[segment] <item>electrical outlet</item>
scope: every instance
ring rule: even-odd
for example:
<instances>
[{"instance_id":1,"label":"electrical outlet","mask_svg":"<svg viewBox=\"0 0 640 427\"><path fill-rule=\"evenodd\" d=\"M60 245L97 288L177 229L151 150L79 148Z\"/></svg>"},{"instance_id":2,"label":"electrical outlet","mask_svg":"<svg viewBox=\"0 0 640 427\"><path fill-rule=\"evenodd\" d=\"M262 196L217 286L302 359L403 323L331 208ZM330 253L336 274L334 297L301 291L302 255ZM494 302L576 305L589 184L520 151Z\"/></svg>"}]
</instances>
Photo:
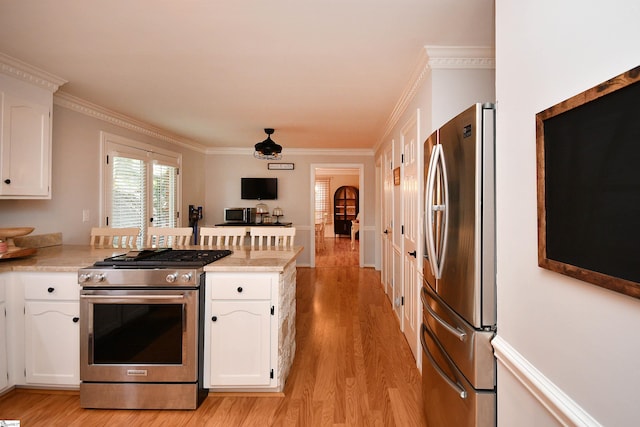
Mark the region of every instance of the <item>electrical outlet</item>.
<instances>
[{"instance_id":1,"label":"electrical outlet","mask_svg":"<svg viewBox=\"0 0 640 427\"><path fill-rule=\"evenodd\" d=\"M82 221L85 222L85 223L90 221L90 210L86 209L85 208L82 212Z\"/></svg>"}]
</instances>

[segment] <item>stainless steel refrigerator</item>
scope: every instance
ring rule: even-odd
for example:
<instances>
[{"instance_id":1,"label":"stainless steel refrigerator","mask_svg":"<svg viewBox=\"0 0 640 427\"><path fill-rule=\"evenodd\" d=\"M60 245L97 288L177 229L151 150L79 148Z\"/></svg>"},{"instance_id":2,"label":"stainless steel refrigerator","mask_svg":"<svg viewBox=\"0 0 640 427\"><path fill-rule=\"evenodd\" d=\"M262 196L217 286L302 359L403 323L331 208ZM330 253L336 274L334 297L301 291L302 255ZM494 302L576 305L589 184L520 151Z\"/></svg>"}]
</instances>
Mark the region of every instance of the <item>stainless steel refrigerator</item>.
<instances>
[{"instance_id":1,"label":"stainless steel refrigerator","mask_svg":"<svg viewBox=\"0 0 640 427\"><path fill-rule=\"evenodd\" d=\"M424 152L425 158L425 256L423 262L424 281L421 295L423 306L423 319L421 338L423 350L422 375L425 413L429 427L450 426L496 426L496 364L491 342L496 330L495 233L495 175L494 171L495 121L495 109L493 104L475 104L435 131L425 142Z\"/></svg>"}]
</instances>

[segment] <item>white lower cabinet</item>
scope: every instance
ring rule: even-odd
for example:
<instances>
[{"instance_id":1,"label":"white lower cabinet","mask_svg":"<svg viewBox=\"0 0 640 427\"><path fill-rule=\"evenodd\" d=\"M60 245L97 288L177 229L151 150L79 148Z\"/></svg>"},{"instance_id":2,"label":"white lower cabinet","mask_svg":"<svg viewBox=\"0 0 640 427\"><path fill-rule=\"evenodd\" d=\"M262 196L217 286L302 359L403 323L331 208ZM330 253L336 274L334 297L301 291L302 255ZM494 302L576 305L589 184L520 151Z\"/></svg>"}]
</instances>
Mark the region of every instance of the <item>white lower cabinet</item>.
<instances>
[{"instance_id":1,"label":"white lower cabinet","mask_svg":"<svg viewBox=\"0 0 640 427\"><path fill-rule=\"evenodd\" d=\"M79 287L75 273L22 273L18 275L24 290L24 365L25 385L80 386L79 362Z\"/></svg>"},{"instance_id":2,"label":"white lower cabinet","mask_svg":"<svg viewBox=\"0 0 640 427\"><path fill-rule=\"evenodd\" d=\"M205 387L216 389L246 389L272 387L276 386L273 364L277 357L277 323L274 319L279 273L207 273L205 332Z\"/></svg>"},{"instance_id":3,"label":"white lower cabinet","mask_svg":"<svg viewBox=\"0 0 640 427\"><path fill-rule=\"evenodd\" d=\"M59 302L25 301L25 371L27 384L70 385L79 385L79 304L75 302Z\"/></svg>"},{"instance_id":4,"label":"white lower cabinet","mask_svg":"<svg viewBox=\"0 0 640 427\"><path fill-rule=\"evenodd\" d=\"M270 328L271 322L270 301L211 301L211 308L212 315L211 324L211 371L210 380L212 386L237 385L241 386L258 385L269 385L271 368L270 361Z\"/></svg>"}]
</instances>

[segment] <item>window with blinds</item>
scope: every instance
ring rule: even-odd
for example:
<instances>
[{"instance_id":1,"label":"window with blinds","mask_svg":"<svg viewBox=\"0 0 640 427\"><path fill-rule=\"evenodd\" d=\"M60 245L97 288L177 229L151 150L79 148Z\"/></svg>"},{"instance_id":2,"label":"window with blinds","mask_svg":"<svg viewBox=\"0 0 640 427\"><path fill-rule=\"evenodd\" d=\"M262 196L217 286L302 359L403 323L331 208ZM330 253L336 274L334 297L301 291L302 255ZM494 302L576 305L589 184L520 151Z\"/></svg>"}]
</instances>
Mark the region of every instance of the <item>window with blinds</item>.
<instances>
[{"instance_id":1,"label":"window with blinds","mask_svg":"<svg viewBox=\"0 0 640 427\"><path fill-rule=\"evenodd\" d=\"M153 187L152 185L153 226L158 227L176 227L177 223L177 208L176 204L177 188L177 168L167 165L157 164L153 164Z\"/></svg>"},{"instance_id":2,"label":"window with blinds","mask_svg":"<svg viewBox=\"0 0 640 427\"><path fill-rule=\"evenodd\" d=\"M111 172L112 187L111 194L111 212L107 217L109 221L108 225L115 228L136 227L142 229L146 223L146 217L147 217L145 196L147 184L146 179L146 164L143 160L117 156L111 158L112 163Z\"/></svg>"},{"instance_id":3,"label":"window with blinds","mask_svg":"<svg viewBox=\"0 0 640 427\"><path fill-rule=\"evenodd\" d=\"M331 200L330 195L330 178L316 178L315 185L315 222L321 222L325 217L329 220L332 216L328 214L331 212L331 208L330 204Z\"/></svg>"},{"instance_id":4,"label":"window with blinds","mask_svg":"<svg viewBox=\"0 0 640 427\"><path fill-rule=\"evenodd\" d=\"M166 151L158 152L156 147L104 133L103 140L106 164L103 200L105 212L103 216L105 225L116 228L138 227L141 231L137 244L142 247L146 237L147 227L151 225L158 227L175 227L179 225L180 188L179 183L179 167L181 160L180 154Z\"/></svg>"}]
</instances>

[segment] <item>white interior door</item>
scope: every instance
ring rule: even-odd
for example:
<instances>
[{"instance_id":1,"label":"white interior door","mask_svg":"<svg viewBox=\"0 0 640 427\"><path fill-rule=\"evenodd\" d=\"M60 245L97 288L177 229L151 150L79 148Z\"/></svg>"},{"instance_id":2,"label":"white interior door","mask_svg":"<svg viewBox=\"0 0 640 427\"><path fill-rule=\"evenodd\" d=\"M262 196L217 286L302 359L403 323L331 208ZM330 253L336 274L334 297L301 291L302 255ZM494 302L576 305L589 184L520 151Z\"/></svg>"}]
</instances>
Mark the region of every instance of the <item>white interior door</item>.
<instances>
[{"instance_id":1,"label":"white interior door","mask_svg":"<svg viewBox=\"0 0 640 427\"><path fill-rule=\"evenodd\" d=\"M384 164L382 168L383 172L382 217L381 237L382 255L382 269L381 276L383 286L388 297L391 299L393 294L392 282L393 274L393 246L392 242L393 198L393 176L392 145L384 152L383 159Z\"/></svg>"},{"instance_id":2,"label":"white interior door","mask_svg":"<svg viewBox=\"0 0 640 427\"><path fill-rule=\"evenodd\" d=\"M419 194L420 176L418 175L419 165L418 139L417 115L411 118L402 130L403 153L403 164L401 182L403 241L402 263L403 269L402 289L404 306L403 313L403 331L416 360L418 360L418 334L420 321L419 302L419 293L420 283L418 279L418 248L420 224L420 213Z\"/></svg>"}]
</instances>

